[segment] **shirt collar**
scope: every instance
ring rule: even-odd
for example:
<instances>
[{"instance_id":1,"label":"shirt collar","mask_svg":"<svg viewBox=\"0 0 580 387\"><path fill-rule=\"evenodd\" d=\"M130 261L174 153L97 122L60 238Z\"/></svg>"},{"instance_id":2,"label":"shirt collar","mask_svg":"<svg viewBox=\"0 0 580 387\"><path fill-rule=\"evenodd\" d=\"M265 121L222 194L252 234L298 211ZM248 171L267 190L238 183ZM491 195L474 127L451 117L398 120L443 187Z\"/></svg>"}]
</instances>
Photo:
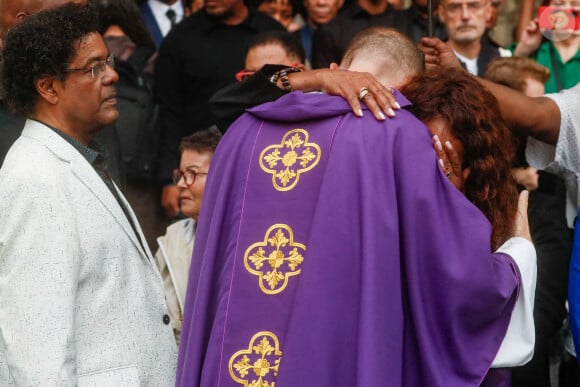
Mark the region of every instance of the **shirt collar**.
<instances>
[{"instance_id":1,"label":"shirt collar","mask_svg":"<svg viewBox=\"0 0 580 387\"><path fill-rule=\"evenodd\" d=\"M100 167L106 171L108 164L108 150L101 144L94 140L87 146L62 131L43 122L40 123L47 126L75 148L93 167Z\"/></svg>"},{"instance_id":2,"label":"shirt collar","mask_svg":"<svg viewBox=\"0 0 580 387\"><path fill-rule=\"evenodd\" d=\"M165 17L165 13L171 8L176 14L176 18L177 22L183 19L184 14L184 10L181 1L177 1L172 5L168 5L159 0L148 0L148 4L154 14L164 15L162 16Z\"/></svg>"},{"instance_id":3,"label":"shirt collar","mask_svg":"<svg viewBox=\"0 0 580 387\"><path fill-rule=\"evenodd\" d=\"M176 18L175 19L176 23L179 23L184 17L184 10L181 1L177 1L171 6L164 3L159 0L149 0L148 4L153 14L159 28L163 36L166 36L171 29L171 22L165 13L171 8L175 13Z\"/></svg>"}]
</instances>

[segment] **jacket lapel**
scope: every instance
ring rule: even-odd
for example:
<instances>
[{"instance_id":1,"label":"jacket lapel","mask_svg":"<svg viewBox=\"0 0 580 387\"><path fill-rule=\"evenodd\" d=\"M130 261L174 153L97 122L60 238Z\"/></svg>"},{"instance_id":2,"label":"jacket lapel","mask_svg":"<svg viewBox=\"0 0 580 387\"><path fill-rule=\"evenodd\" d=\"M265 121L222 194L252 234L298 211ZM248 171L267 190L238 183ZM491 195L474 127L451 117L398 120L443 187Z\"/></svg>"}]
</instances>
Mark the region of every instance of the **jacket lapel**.
<instances>
[{"instance_id":1,"label":"jacket lapel","mask_svg":"<svg viewBox=\"0 0 580 387\"><path fill-rule=\"evenodd\" d=\"M147 260L152 263L151 253L146 242L138 222L130 206L121 192L117 189L120 198L127 209L127 213L131 216L139 235L136 235L123 210L111 192L98 174L85 158L72 146L51 129L36 121L28 120L24 129L23 135L37 139L47 146L55 155L64 161L68 162L73 173L78 179L80 183L87 187L97 200L101 202L111 216L113 216L135 246L143 256ZM142 243L139 243L139 237Z\"/></svg>"}]
</instances>

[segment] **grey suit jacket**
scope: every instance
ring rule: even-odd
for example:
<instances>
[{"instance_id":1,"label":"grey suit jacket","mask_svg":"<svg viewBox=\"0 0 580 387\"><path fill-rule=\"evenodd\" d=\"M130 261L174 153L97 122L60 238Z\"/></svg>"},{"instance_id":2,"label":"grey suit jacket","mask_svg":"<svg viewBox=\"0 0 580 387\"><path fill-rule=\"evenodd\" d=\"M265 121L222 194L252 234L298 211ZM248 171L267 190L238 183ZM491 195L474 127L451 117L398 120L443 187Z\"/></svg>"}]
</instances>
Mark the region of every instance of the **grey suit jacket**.
<instances>
[{"instance_id":1,"label":"grey suit jacket","mask_svg":"<svg viewBox=\"0 0 580 387\"><path fill-rule=\"evenodd\" d=\"M176 348L171 325L163 320L167 312L161 278L139 227L137 237L118 202L92 167L77 150L49 128L37 122L28 120L19 138L8 153L0 172L0 385L37 386L173 386L176 362ZM138 224L130 207L125 201L134 222Z\"/></svg>"}]
</instances>

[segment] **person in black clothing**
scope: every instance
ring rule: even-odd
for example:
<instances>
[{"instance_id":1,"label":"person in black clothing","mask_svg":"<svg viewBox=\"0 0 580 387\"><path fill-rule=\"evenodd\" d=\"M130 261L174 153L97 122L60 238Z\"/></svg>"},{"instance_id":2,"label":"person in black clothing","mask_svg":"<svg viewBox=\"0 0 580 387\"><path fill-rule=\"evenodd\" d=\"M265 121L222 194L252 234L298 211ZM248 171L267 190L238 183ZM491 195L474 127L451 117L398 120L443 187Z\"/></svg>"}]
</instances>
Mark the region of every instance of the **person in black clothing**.
<instances>
[{"instance_id":1,"label":"person in black clothing","mask_svg":"<svg viewBox=\"0 0 580 387\"><path fill-rule=\"evenodd\" d=\"M295 33L300 39L305 51L308 63L310 64L312 60L312 42L314 31L322 25L327 23L334 19L344 4L344 0L304 0L304 15L305 23L300 30L296 31Z\"/></svg>"},{"instance_id":2,"label":"person in black clothing","mask_svg":"<svg viewBox=\"0 0 580 387\"><path fill-rule=\"evenodd\" d=\"M414 0L410 8L403 10L393 10L387 0L372 1L368 0L358 0L343 9L335 19L317 29L314 33L312 47L312 68L327 68L332 62L339 63L346 48L353 36L364 29L374 26L390 27L398 30L416 41L422 37L428 35L428 12L426 0ZM435 15L434 20L434 36L445 39L446 35L444 27Z\"/></svg>"},{"instance_id":3,"label":"person in black clothing","mask_svg":"<svg viewBox=\"0 0 580 387\"><path fill-rule=\"evenodd\" d=\"M164 233L171 220L164 215L160 202L160 190L154 175L156 137L154 132L155 126L156 108L153 103L153 68L156 55L156 46L147 29L134 0L92 0L99 14L99 29L109 50L115 57L116 70L119 76L119 81L116 85L119 116L116 126L121 148L122 161L125 168L126 181L123 192L131 205L139 221L150 248L153 252L157 247L156 238Z\"/></svg>"},{"instance_id":4,"label":"person in black clothing","mask_svg":"<svg viewBox=\"0 0 580 387\"><path fill-rule=\"evenodd\" d=\"M328 68L331 63L340 63L344 52L350 41L357 33L369 27L376 26L392 27L395 22L395 13L389 4L387 0L357 0L357 1L345 6L335 19L317 29L314 33L312 45L312 67L316 69L319 68Z\"/></svg>"},{"instance_id":5,"label":"person in black clothing","mask_svg":"<svg viewBox=\"0 0 580 387\"><path fill-rule=\"evenodd\" d=\"M191 133L208 127L215 123L215 119L210 112L208 102L211 95L229 83L236 82L235 75L244 65L245 54L250 40L261 32L269 30L284 30L283 26L265 14L260 13L245 5L243 0L206 0L204 9L192 15L174 28L164 40L160 49L155 68L155 82L156 98L160 108L159 126L161 139L159 155L158 176L162 182L169 184L172 170L178 167L178 146L181 138ZM169 216L175 216L179 210L177 186L169 185L163 189L162 204Z\"/></svg>"},{"instance_id":6,"label":"person in black clothing","mask_svg":"<svg viewBox=\"0 0 580 387\"><path fill-rule=\"evenodd\" d=\"M19 136L24 124L25 119L12 114L5 106L1 99L0 102L0 167L9 149Z\"/></svg>"},{"instance_id":7,"label":"person in black clothing","mask_svg":"<svg viewBox=\"0 0 580 387\"><path fill-rule=\"evenodd\" d=\"M428 0L413 0L412 4L409 8L402 10L397 10L393 27L408 36L412 39L417 42L423 37L428 35ZM447 35L445 27L441 22L437 14L438 0L433 0L433 10L434 14L433 21L433 35L445 41Z\"/></svg>"}]
</instances>

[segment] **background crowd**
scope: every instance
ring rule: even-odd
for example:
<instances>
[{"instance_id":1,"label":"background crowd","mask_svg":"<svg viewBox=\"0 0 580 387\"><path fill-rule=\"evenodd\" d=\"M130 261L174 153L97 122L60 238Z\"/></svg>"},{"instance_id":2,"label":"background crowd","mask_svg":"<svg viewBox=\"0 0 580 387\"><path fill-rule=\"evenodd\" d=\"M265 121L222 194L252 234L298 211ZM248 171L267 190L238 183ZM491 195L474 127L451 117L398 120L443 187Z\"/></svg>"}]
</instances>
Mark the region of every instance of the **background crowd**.
<instances>
[{"instance_id":1,"label":"background crowd","mask_svg":"<svg viewBox=\"0 0 580 387\"><path fill-rule=\"evenodd\" d=\"M245 108L280 97L292 90L321 90L346 97L340 77L333 77L353 36L370 27L391 27L417 42L430 33L427 0L187 0L88 0L98 13L98 29L115 61L118 120L105 126L95 137L108 151L107 175L125 195L141 225L148 247L153 252L164 282L170 324L179 344L189 269L205 183L214 151L222 135ZM572 17L574 27L559 32L544 28L544 6L557 6L573 13L580 12L579 0L433 0L432 35L446 42L466 71L534 97L575 87L580 80L580 20ZM534 311L536 345L531 362L511 369L513 386L580 386L580 374L568 322L567 291L577 200L569 190L568 180L577 178L555 171L540 155L545 144L517 131L515 125L509 151L504 149L493 157L509 158L512 175L520 188L530 190L529 208L530 230L539 261ZM0 0L0 47L10 28L23 18L42 9L41 5L60 1ZM4 101L0 100L0 165L24 126L24 117L9 112ZM416 80L408 90L412 102L424 107L437 101L422 99L422 87ZM396 109L376 109L386 104L377 97L368 103L377 118L396 115ZM508 220L493 225L504 233L492 242L497 249L508 233ZM479 147L465 138L466 152L478 152ZM490 218L484 207L490 200L485 196L477 206ZM355 110L360 101L368 101L360 93L351 104ZM465 164L478 157L467 153ZM463 190L464 177L454 184ZM435 83L436 79L425 77L419 81ZM477 203L477 192L466 196ZM494 209L508 204L494 202Z\"/></svg>"}]
</instances>

